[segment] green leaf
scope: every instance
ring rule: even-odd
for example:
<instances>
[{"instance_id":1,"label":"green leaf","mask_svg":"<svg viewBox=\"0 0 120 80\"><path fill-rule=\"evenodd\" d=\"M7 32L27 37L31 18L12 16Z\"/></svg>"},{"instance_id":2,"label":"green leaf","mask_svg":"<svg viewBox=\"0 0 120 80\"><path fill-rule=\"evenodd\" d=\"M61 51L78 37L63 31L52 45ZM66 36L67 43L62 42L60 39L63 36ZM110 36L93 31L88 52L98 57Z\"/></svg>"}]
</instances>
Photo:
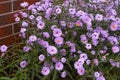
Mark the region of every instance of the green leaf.
<instances>
[{"instance_id":1,"label":"green leaf","mask_svg":"<svg viewBox=\"0 0 120 80\"><path fill-rule=\"evenodd\" d=\"M56 80L57 71L55 69L54 72L53 79L51 80Z\"/></svg>"},{"instance_id":2,"label":"green leaf","mask_svg":"<svg viewBox=\"0 0 120 80\"><path fill-rule=\"evenodd\" d=\"M68 70L65 69L65 70L70 78L72 79L70 80L74 80L73 76L71 74Z\"/></svg>"},{"instance_id":3,"label":"green leaf","mask_svg":"<svg viewBox=\"0 0 120 80\"><path fill-rule=\"evenodd\" d=\"M12 80L8 77L0 77L0 80Z\"/></svg>"}]
</instances>

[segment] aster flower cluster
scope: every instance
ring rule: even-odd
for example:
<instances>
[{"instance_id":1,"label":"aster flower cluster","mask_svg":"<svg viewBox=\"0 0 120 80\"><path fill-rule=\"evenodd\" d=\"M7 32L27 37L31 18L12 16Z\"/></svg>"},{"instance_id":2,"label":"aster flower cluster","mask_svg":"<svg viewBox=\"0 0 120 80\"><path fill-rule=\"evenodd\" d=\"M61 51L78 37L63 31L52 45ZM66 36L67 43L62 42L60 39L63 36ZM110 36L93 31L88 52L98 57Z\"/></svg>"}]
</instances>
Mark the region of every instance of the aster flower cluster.
<instances>
[{"instance_id":1,"label":"aster flower cluster","mask_svg":"<svg viewBox=\"0 0 120 80\"><path fill-rule=\"evenodd\" d=\"M4 56L4 55L8 48L6 45L2 45L1 47L0 45L0 49L1 55L0 54L1 57Z\"/></svg>"},{"instance_id":2,"label":"aster flower cluster","mask_svg":"<svg viewBox=\"0 0 120 80\"><path fill-rule=\"evenodd\" d=\"M73 79L78 80L78 78L81 78L81 80L91 79L102 80L108 79L109 76L106 76L109 72L110 67L111 69L115 68L120 69L120 17L118 9L119 9L120 5L120 4L119 0L85 0L65 0L61 1L51 0L41 0L40 2L36 2L36 3L28 6L27 2L22 3L21 6L25 8L27 7L27 11L23 11L19 12L19 15L15 16L15 21L21 23L21 26L20 35L23 39L23 43L24 41L25 45L23 48L24 55L30 54L29 55L29 57L20 62L20 67L24 69L29 67L28 66L33 62L30 62L29 58L34 59L34 64L38 64L40 69L40 75L47 76L52 75L52 72L56 77L56 73L60 74L62 78L67 78L65 77L69 76L71 80ZM75 77L77 78L71 78L73 77L71 76Z\"/></svg>"}]
</instances>

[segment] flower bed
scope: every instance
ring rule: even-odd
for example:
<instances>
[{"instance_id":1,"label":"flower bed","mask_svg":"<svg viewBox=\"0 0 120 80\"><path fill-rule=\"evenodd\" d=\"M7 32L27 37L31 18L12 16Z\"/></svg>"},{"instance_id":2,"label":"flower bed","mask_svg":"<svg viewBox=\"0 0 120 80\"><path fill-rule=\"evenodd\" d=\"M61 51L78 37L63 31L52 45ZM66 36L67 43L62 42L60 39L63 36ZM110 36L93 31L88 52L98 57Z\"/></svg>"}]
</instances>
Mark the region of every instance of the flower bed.
<instances>
[{"instance_id":1,"label":"flower bed","mask_svg":"<svg viewBox=\"0 0 120 80\"><path fill-rule=\"evenodd\" d=\"M21 27L20 34L22 41L20 46L18 45L6 52L6 54L2 56L1 61L1 65L2 67L0 71L0 76L9 76L10 78L20 80L18 79L37 80L37 79L44 80L63 80L61 79L70 80L120 80L120 44L119 46L120 40L120 11L119 13L120 5L119 0L91 0L63 0L59 1L55 0L43 0L39 2L34 3L36 4L29 5L27 2L21 3L21 7L27 8L27 10L19 12L19 14L15 14L15 21L19 23ZM4 45L0 47L1 52L5 52L8 48ZM13 57L11 60L9 52ZM21 46L23 46L23 50L21 50ZM1 77L6 78L8 77Z\"/></svg>"}]
</instances>

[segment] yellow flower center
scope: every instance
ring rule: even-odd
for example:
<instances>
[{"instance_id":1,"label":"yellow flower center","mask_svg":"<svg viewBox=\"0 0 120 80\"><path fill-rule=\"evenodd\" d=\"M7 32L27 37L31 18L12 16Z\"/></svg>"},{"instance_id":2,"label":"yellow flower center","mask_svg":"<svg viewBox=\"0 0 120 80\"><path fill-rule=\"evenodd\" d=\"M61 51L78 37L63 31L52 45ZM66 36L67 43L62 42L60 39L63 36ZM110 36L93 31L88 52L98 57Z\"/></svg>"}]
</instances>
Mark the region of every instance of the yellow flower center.
<instances>
[{"instance_id":1,"label":"yellow flower center","mask_svg":"<svg viewBox=\"0 0 120 80\"><path fill-rule=\"evenodd\" d=\"M76 23L76 26L79 26L77 27L81 26L80 23Z\"/></svg>"},{"instance_id":2,"label":"yellow flower center","mask_svg":"<svg viewBox=\"0 0 120 80\"><path fill-rule=\"evenodd\" d=\"M57 42L60 42L62 40L58 39Z\"/></svg>"},{"instance_id":3,"label":"yellow flower center","mask_svg":"<svg viewBox=\"0 0 120 80\"><path fill-rule=\"evenodd\" d=\"M108 1L108 0L106 0L106 4L110 3Z\"/></svg>"},{"instance_id":4,"label":"yellow flower center","mask_svg":"<svg viewBox=\"0 0 120 80\"><path fill-rule=\"evenodd\" d=\"M80 72L81 73L84 71L81 69Z\"/></svg>"},{"instance_id":5,"label":"yellow flower center","mask_svg":"<svg viewBox=\"0 0 120 80\"><path fill-rule=\"evenodd\" d=\"M115 25L111 26L115 29L118 27Z\"/></svg>"},{"instance_id":6,"label":"yellow flower center","mask_svg":"<svg viewBox=\"0 0 120 80\"><path fill-rule=\"evenodd\" d=\"M115 51L116 51L116 48L112 49Z\"/></svg>"}]
</instances>

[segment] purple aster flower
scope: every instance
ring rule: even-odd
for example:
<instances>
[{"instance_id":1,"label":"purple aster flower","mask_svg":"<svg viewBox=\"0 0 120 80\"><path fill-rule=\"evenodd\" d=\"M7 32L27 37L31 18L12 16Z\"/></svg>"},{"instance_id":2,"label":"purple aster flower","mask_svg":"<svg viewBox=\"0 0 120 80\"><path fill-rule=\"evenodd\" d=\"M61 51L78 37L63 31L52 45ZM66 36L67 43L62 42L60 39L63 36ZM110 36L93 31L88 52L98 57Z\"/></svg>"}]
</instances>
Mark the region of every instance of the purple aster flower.
<instances>
[{"instance_id":1,"label":"purple aster flower","mask_svg":"<svg viewBox=\"0 0 120 80\"><path fill-rule=\"evenodd\" d=\"M113 68L114 67L116 66L116 62L112 62L111 64Z\"/></svg>"},{"instance_id":2,"label":"purple aster flower","mask_svg":"<svg viewBox=\"0 0 120 80\"><path fill-rule=\"evenodd\" d=\"M57 48L54 46L51 46L47 47L47 52L51 55L57 54L58 52Z\"/></svg>"},{"instance_id":3,"label":"purple aster flower","mask_svg":"<svg viewBox=\"0 0 120 80\"><path fill-rule=\"evenodd\" d=\"M86 60L86 64L89 65L90 65L91 61L90 60Z\"/></svg>"},{"instance_id":4,"label":"purple aster flower","mask_svg":"<svg viewBox=\"0 0 120 80\"><path fill-rule=\"evenodd\" d=\"M43 30L45 26L45 23L43 21L39 21L37 25L37 28L41 30Z\"/></svg>"},{"instance_id":5,"label":"purple aster flower","mask_svg":"<svg viewBox=\"0 0 120 80\"><path fill-rule=\"evenodd\" d=\"M58 62L55 64L55 69L59 71L63 70L64 65L62 64L64 63Z\"/></svg>"},{"instance_id":6,"label":"purple aster flower","mask_svg":"<svg viewBox=\"0 0 120 80\"><path fill-rule=\"evenodd\" d=\"M53 10L52 8L48 8L46 11L46 15L49 17L50 17Z\"/></svg>"},{"instance_id":7,"label":"purple aster flower","mask_svg":"<svg viewBox=\"0 0 120 80\"><path fill-rule=\"evenodd\" d=\"M15 12L14 17L18 17L18 15L20 14L16 13Z\"/></svg>"},{"instance_id":8,"label":"purple aster flower","mask_svg":"<svg viewBox=\"0 0 120 80\"><path fill-rule=\"evenodd\" d=\"M74 14L76 13L76 9L74 8L70 8L69 11L69 13L73 15Z\"/></svg>"},{"instance_id":9,"label":"purple aster flower","mask_svg":"<svg viewBox=\"0 0 120 80\"><path fill-rule=\"evenodd\" d=\"M18 35L22 37L22 38L26 38L26 33L22 33Z\"/></svg>"},{"instance_id":10,"label":"purple aster flower","mask_svg":"<svg viewBox=\"0 0 120 80\"><path fill-rule=\"evenodd\" d=\"M1 47L0 45L0 51L3 52L7 51L8 47L6 45L2 45Z\"/></svg>"},{"instance_id":11,"label":"purple aster flower","mask_svg":"<svg viewBox=\"0 0 120 80\"><path fill-rule=\"evenodd\" d=\"M24 21L23 20L22 25L23 27L27 27L28 25L28 23Z\"/></svg>"},{"instance_id":12,"label":"purple aster flower","mask_svg":"<svg viewBox=\"0 0 120 80\"><path fill-rule=\"evenodd\" d=\"M89 32L87 32L86 35L88 38L91 38L91 33Z\"/></svg>"},{"instance_id":13,"label":"purple aster flower","mask_svg":"<svg viewBox=\"0 0 120 80\"><path fill-rule=\"evenodd\" d=\"M36 19L37 23L38 22L42 20L42 16L37 16Z\"/></svg>"},{"instance_id":14,"label":"purple aster flower","mask_svg":"<svg viewBox=\"0 0 120 80\"><path fill-rule=\"evenodd\" d=\"M112 63L113 63L113 59L110 59L109 62Z\"/></svg>"},{"instance_id":15,"label":"purple aster flower","mask_svg":"<svg viewBox=\"0 0 120 80\"><path fill-rule=\"evenodd\" d=\"M105 61L106 60L106 56L102 56L102 61Z\"/></svg>"},{"instance_id":16,"label":"purple aster flower","mask_svg":"<svg viewBox=\"0 0 120 80\"><path fill-rule=\"evenodd\" d=\"M104 54L104 50L100 50L100 53L103 54Z\"/></svg>"},{"instance_id":17,"label":"purple aster flower","mask_svg":"<svg viewBox=\"0 0 120 80\"><path fill-rule=\"evenodd\" d=\"M83 23L79 20L77 20L75 24L76 24L77 27L79 27L83 26Z\"/></svg>"},{"instance_id":18,"label":"purple aster flower","mask_svg":"<svg viewBox=\"0 0 120 80\"><path fill-rule=\"evenodd\" d=\"M35 35L31 35L29 38L29 41L33 42L37 40L37 37Z\"/></svg>"},{"instance_id":19,"label":"purple aster flower","mask_svg":"<svg viewBox=\"0 0 120 80\"><path fill-rule=\"evenodd\" d=\"M45 57L43 54L40 54L39 57L39 59L41 62L44 61Z\"/></svg>"},{"instance_id":20,"label":"purple aster flower","mask_svg":"<svg viewBox=\"0 0 120 80\"><path fill-rule=\"evenodd\" d=\"M110 20L115 21L115 16L114 15L110 15L109 18Z\"/></svg>"},{"instance_id":21,"label":"purple aster flower","mask_svg":"<svg viewBox=\"0 0 120 80\"><path fill-rule=\"evenodd\" d=\"M66 26L66 22L64 21L60 21L60 25L64 27Z\"/></svg>"},{"instance_id":22,"label":"purple aster flower","mask_svg":"<svg viewBox=\"0 0 120 80\"><path fill-rule=\"evenodd\" d=\"M62 5L62 6L67 7L69 5L69 1L65 0L63 4Z\"/></svg>"},{"instance_id":23,"label":"purple aster flower","mask_svg":"<svg viewBox=\"0 0 120 80\"><path fill-rule=\"evenodd\" d=\"M35 5L33 4L29 6L28 5L28 10L31 10L35 8Z\"/></svg>"},{"instance_id":24,"label":"purple aster flower","mask_svg":"<svg viewBox=\"0 0 120 80\"><path fill-rule=\"evenodd\" d=\"M98 21L102 21L103 20L103 16L100 14L96 14L95 19Z\"/></svg>"},{"instance_id":25,"label":"purple aster flower","mask_svg":"<svg viewBox=\"0 0 120 80\"><path fill-rule=\"evenodd\" d=\"M28 6L29 5L28 2L24 2L19 5L24 8Z\"/></svg>"},{"instance_id":26,"label":"purple aster flower","mask_svg":"<svg viewBox=\"0 0 120 80\"><path fill-rule=\"evenodd\" d=\"M75 46L71 46L70 52L76 52L76 47Z\"/></svg>"},{"instance_id":27,"label":"purple aster flower","mask_svg":"<svg viewBox=\"0 0 120 80\"><path fill-rule=\"evenodd\" d=\"M77 69L83 66L83 64L82 64L78 61L74 63L74 68Z\"/></svg>"},{"instance_id":28,"label":"purple aster flower","mask_svg":"<svg viewBox=\"0 0 120 80\"><path fill-rule=\"evenodd\" d=\"M53 36L58 37L59 37L63 34L62 33L61 29L54 29L53 32Z\"/></svg>"},{"instance_id":29,"label":"purple aster flower","mask_svg":"<svg viewBox=\"0 0 120 80\"><path fill-rule=\"evenodd\" d=\"M81 34L80 39L83 44L86 44L88 41L87 37L85 36L87 35L82 35Z\"/></svg>"},{"instance_id":30,"label":"purple aster flower","mask_svg":"<svg viewBox=\"0 0 120 80\"><path fill-rule=\"evenodd\" d=\"M21 13L22 17L27 18L28 16L28 14L24 12Z\"/></svg>"},{"instance_id":31,"label":"purple aster flower","mask_svg":"<svg viewBox=\"0 0 120 80\"><path fill-rule=\"evenodd\" d=\"M92 34L92 39L99 39L99 33L95 32Z\"/></svg>"},{"instance_id":32,"label":"purple aster flower","mask_svg":"<svg viewBox=\"0 0 120 80\"><path fill-rule=\"evenodd\" d=\"M57 26L56 25L52 25L51 28L51 30L57 29Z\"/></svg>"},{"instance_id":33,"label":"purple aster flower","mask_svg":"<svg viewBox=\"0 0 120 80\"><path fill-rule=\"evenodd\" d=\"M46 48L50 46L49 45L48 41L42 41L41 45Z\"/></svg>"},{"instance_id":34,"label":"purple aster flower","mask_svg":"<svg viewBox=\"0 0 120 80\"><path fill-rule=\"evenodd\" d=\"M104 80L106 79L102 76L101 76L97 78L95 79L97 80Z\"/></svg>"},{"instance_id":35,"label":"purple aster flower","mask_svg":"<svg viewBox=\"0 0 120 80\"><path fill-rule=\"evenodd\" d=\"M107 38L109 35L108 30L101 30L101 33L103 37Z\"/></svg>"},{"instance_id":36,"label":"purple aster flower","mask_svg":"<svg viewBox=\"0 0 120 80\"><path fill-rule=\"evenodd\" d=\"M49 38L50 36L51 35L47 32L43 32L43 35L45 38Z\"/></svg>"},{"instance_id":37,"label":"purple aster flower","mask_svg":"<svg viewBox=\"0 0 120 80\"><path fill-rule=\"evenodd\" d=\"M110 11L112 15L116 16L117 14L116 10L115 9L111 9Z\"/></svg>"},{"instance_id":38,"label":"purple aster flower","mask_svg":"<svg viewBox=\"0 0 120 80\"><path fill-rule=\"evenodd\" d=\"M65 72L67 71L64 71L61 73L61 77L64 78L65 78L67 73Z\"/></svg>"},{"instance_id":39,"label":"purple aster flower","mask_svg":"<svg viewBox=\"0 0 120 80\"><path fill-rule=\"evenodd\" d=\"M23 51L25 52L27 52L32 48L28 46L24 46Z\"/></svg>"},{"instance_id":40,"label":"purple aster flower","mask_svg":"<svg viewBox=\"0 0 120 80\"><path fill-rule=\"evenodd\" d=\"M82 76L83 75L85 74L85 68L83 67L81 67L77 69L77 73Z\"/></svg>"},{"instance_id":41,"label":"purple aster flower","mask_svg":"<svg viewBox=\"0 0 120 80\"><path fill-rule=\"evenodd\" d=\"M86 39L87 38L86 35L83 34L79 37L81 38L85 38Z\"/></svg>"},{"instance_id":42,"label":"purple aster flower","mask_svg":"<svg viewBox=\"0 0 120 80\"><path fill-rule=\"evenodd\" d=\"M31 9L32 14L37 14L37 10L34 8L35 9Z\"/></svg>"},{"instance_id":43,"label":"purple aster flower","mask_svg":"<svg viewBox=\"0 0 120 80\"><path fill-rule=\"evenodd\" d=\"M119 68L120 68L120 62L116 62L116 67Z\"/></svg>"},{"instance_id":44,"label":"purple aster flower","mask_svg":"<svg viewBox=\"0 0 120 80\"><path fill-rule=\"evenodd\" d=\"M20 17L16 17L15 20L17 22L21 21L20 20Z\"/></svg>"},{"instance_id":45,"label":"purple aster flower","mask_svg":"<svg viewBox=\"0 0 120 80\"><path fill-rule=\"evenodd\" d=\"M61 49L60 51L60 55L61 53L64 57L66 54L66 50L65 49Z\"/></svg>"},{"instance_id":46,"label":"purple aster flower","mask_svg":"<svg viewBox=\"0 0 120 80\"><path fill-rule=\"evenodd\" d=\"M118 45L119 43L116 37L110 36L106 39L108 39L112 45Z\"/></svg>"},{"instance_id":47,"label":"purple aster flower","mask_svg":"<svg viewBox=\"0 0 120 80\"><path fill-rule=\"evenodd\" d=\"M92 55L95 55L96 53L93 49L91 52Z\"/></svg>"},{"instance_id":48,"label":"purple aster flower","mask_svg":"<svg viewBox=\"0 0 120 80\"><path fill-rule=\"evenodd\" d=\"M81 65L83 65L85 61L83 58L79 58L78 61L80 64Z\"/></svg>"},{"instance_id":49,"label":"purple aster flower","mask_svg":"<svg viewBox=\"0 0 120 80\"><path fill-rule=\"evenodd\" d=\"M112 31L116 31L118 28L118 24L116 22L112 22L110 26L110 28Z\"/></svg>"},{"instance_id":50,"label":"purple aster flower","mask_svg":"<svg viewBox=\"0 0 120 80\"><path fill-rule=\"evenodd\" d=\"M20 31L22 33L26 32L26 28L21 28Z\"/></svg>"},{"instance_id":51,"label":"purple aster flower","mask_svg":"<svg viewBox=\"0 0 120 80\"><path fill-rule=\"evenodd\" d=\"M71 42L70 41L66 41L66 46L67 44L70 48L71 45Z\"/></svg>"},{"instance_id":52,"label":"purple aster flower","mask_svg":"<svg viewBox=\"0 0 120 80\"><path fill-rule=\"evenodd\" d=\"M45 9L41 6L38 6L37 9L39 11L43 11Z\"/></svg>"},{"instance_id":53,"label":"purple aster flower","mask_svg":"<svg viewBox=\"0 0 120 80\"><path fill-rule=\"evenodd\" d=\"M95 33L96 33L100 35L101 29L102 31L102 27L97 27L93 30L94 32Z\"/></svg>"},{"instance_id":54,"label":"purple aster flower","mask_svg":"<svg viewBox=\"0 0 120 80\"><path fill-rule=\"evenodd\" d=\"M34 15L30 15L29 18L31 20L32 20L36 17Z\"/></svg>"},{"instance_id":55,"label":"purple aster flower","mask_svg":"<svg viewBox=\"0 0 120 80\"><path fill-rule=\"evenodd\" d=\"M84 59L82 60L86 61L88 57L87 54L83 53L81 54L80 55L80 59Z\"/></svg>"},{"instance_id":56,"label":"purple aster flower","mask_svg":"<svg viewBox=\"0 0 120 80\"><path fill-rule=\"evenodd\" d=\"M116 17L115 22L119 24L120 22L120 18L118 17Z\"/></svg>"},{"instance_id":57,"label":"purple aster flower","mask_svg":"<svg viewBox=\"0 0 120 80\"><path fill-rule=\"evenodd\" d=\"M69 28L73 28L75 23L74 22L70 22L69 24Z\"/></svg>"},{"instance_id":58,"label":"purple aster flower","mask_svg":"<svg viewBox=\"0 0 120 80\"><path fill-rule=\"evenodd\" d=\"M100 77L100 73L99 72L95 72L94 75L95 79L96 78Z\"/></svg>"},{"instance_id":59,"label":"purple aster flower","mask_svg":"<svg viewBox=\"0 0 120 80\"><path fill-rule=\"evenodd\" d=\"M61 37L56 37L54 40L55 43L59 45L62 45L63 43L63 38Z\"/></svg>"},{"instance_id":60,"label":"purple aster flower","mask_svg":"<svg viewBox=\"0 0 120 80\"><path fill-rule=\"evenodd\" d=\"M81 17L83 22L86 23L91 23L92 19L91 21L91 18L85 15Z\"/></svg>"},{"instance_id":61,"label":"purple aster flower","mask_svg":"<svg viewBox=\"0 0 120 80\"><path fill-rule=\"evenodd\" d=\"M51 70L47 67L43 67L41 71L41 73L45 76L49 75L50 71Z\"/></svg>"},{"instance_id":62,"label":"purple aster flower","mask_svg":"<svg viewBox=\"0 0 120 80\"><path fill-rule=\"evenodd\" d=\"M57 61L58 63L59 59L55 57L52 57L52 62L56 63Z\"/></svg>"},{"instance_id":63,"label":"purple aster flower","mask_svg":"<svg viewBox=\"0 0 120 80\"><path fill-rule=\"evenodd\" d=\"M89 14L89 16L93 21L94 19L94 15L93 14Z\"/></svg>"},{"instance_id":64,"label":"purple aster flower","mask_svg":"<svg viewBox=\"0 0 120 80\"><path fill-rule=\"evenodd\" d=\"M120 50L120 48L117 46L113 46L112 49L113 53L118 53Z\"/></svg>"},{"instance_id":65,"label":"purple aster flower","mask_svg":"<svg viewBox=\"0 0 120 80\"><path fill-rule=\"evenodd\" d=\"M25 42L29 45L33 45L33 42L32 42L28 40Z\"/></svg>"},{"instance_id":66,"label":"purple aster flower","mask_svg":"<svg viewBox=\"0 0 120 80\"><path fill-rule=\"evenodd\" d=\"M40 45L43 45L41 44L45 41L40 38L38 38L37 41Z\"/></svg>"},{"instance_id":67,"label":"purple aster flower","mask_svg":"<svg viewBox=\"0 0 120 80\"><path fill-rule=\"evenodd\" d=\"M92 23L87 23L87 29L88 31L92 31L93 30L92 25Z\"/></svg>"},{"instance_id":68,"label":"purple aster flower","mask_svg":"<svg viewBox=\"0 0 120 80\"><path fill-rule=\"evenodd\" d=\"M85 45L86 49L90 50L91 48L92 50L92 45L90 43L86 43L86 47Z\"/></svg>"},{"instance_id":69,"label":"purple aster flower","mask_svg":"<svg viewBox=\"0 0 120 80\"><path fill-rule=\"evenodd\" d=\"M26 60L20 62L20 66L21 68L25 68L27 64Z\"/></svg>"},{"instance_id":70,"label":"purple aster flower","mask_svg":"<svg viewBox=\"0 0 120 80\"><path fill-rule=\"evenodd\" d=\"M97 46L98 42L99 44L98 40L93 39L92 42L93 45L96 46Z\"/></svg>"},{"instance_id":71,"label":"purple aster flower","mask_svg":"<svg viewBox=\"0 0 120 80\"><path fill-rule=\"evenodd\" d=\"M97 67L99 63L98 60L98 59L94 59L93 62Z\"/></svg>"},{"instance_id":72,"label":"purple aster flower","mask_svg":"<svg viewBox=\"0 0 120 80\"><path fill-rule=\"evenodd\" d=\"M85 15L85 12L80 10L79 9L76 13L76 15L77 17Z\"/></svg>"},{"instance_id":73,"label":"purple aster flower","mask_svg":"<svg viewBox=\"0 0 120 80\"><path fill-rule=\"evenodd\" d=\"M67 61L66 58L62 57L61 60L62 63L65 63Z\"/></svg>"},{"instance_id":74,"label":"purple aster flower","mask_svg":"<svg viewBox=\"0 0 120 80\"><path fill-rule=\"evenodd\" d=\"M61 14L62 12L61 8L57 8L56 11L57 14Z\"/></svg>"},{"instance_id":75,"label":"purple aster flower","mask_svg":"<svg viewBox=\"0 0 120 80\"><path fill-rule=\"evenodd\" d=\"M73 36L77 36L77 32L74 31L73 34Z\"/></svg>"},{"instance_id":76,"label":"purple aster flower","mask_svg":"<svg viewBox=\"0 0 120 80\"><path fill-rule=\"evenodd\" d=\"M44 62L44 67L46 67L52 70L54 68L53 65L52 65L48 62Z\"/></svg>"}]
</instances>

